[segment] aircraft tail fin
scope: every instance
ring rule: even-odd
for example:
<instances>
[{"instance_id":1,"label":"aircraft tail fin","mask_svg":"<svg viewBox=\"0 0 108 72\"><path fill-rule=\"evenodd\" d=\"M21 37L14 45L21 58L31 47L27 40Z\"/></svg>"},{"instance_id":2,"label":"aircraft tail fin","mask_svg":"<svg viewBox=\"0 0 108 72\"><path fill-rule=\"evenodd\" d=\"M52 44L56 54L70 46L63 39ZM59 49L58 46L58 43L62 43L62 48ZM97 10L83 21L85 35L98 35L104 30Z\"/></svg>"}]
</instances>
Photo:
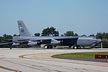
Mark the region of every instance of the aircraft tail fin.
<instances>
[{"instance_id":1,"label":"aircraft tail fin","mask_svg":"<svg viewBox=\"0 0 108 72\"><path fill-rule=\"evenodd\" d=\"M17 23L18 21L19 32L20 36L33 36L31 34L25 25L22 20L18 20Z\"/></svg>"}]
</instances>

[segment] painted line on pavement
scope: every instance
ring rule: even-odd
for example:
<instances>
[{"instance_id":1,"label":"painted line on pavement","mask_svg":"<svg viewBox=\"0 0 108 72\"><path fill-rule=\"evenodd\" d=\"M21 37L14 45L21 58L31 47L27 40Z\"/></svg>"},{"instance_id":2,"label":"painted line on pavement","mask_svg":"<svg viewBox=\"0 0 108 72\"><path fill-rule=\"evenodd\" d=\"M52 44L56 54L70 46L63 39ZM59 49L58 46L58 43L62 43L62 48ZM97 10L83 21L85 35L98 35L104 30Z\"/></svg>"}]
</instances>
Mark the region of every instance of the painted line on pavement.
<instances>
[{"instance_id":1,"label":"painted line on pavement","mask_svg":"<svg viewBox=\"0 0 108 72\"><path fill-rule=\"evenodd\" d=\"M17 72L21 72L22 71L12 69L2 66L0 66L0 68L11 71Z\"/></svg>"}]
</instances>

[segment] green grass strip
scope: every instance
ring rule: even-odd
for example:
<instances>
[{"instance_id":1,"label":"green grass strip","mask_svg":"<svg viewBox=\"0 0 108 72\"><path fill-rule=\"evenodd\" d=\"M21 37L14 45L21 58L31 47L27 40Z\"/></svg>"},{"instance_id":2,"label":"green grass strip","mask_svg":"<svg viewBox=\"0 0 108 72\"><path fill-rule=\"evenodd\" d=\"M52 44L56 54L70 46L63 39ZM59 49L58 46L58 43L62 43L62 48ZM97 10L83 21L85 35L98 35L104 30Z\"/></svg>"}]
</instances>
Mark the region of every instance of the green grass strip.
<instances>
[{"instance_id":1,"label":"green grass strip","mask_svg":"<svg viewBox=\"0 0 108 72\"><path fill-rule=\"evenodd\" d=\"M96 54L97 55L108 55L108 52L81 52L77 53L71 53L59 54L54 55L51 57L64 58L69 58L67 59L76 58L94 58Z\"/></svg>"}]
</instances>

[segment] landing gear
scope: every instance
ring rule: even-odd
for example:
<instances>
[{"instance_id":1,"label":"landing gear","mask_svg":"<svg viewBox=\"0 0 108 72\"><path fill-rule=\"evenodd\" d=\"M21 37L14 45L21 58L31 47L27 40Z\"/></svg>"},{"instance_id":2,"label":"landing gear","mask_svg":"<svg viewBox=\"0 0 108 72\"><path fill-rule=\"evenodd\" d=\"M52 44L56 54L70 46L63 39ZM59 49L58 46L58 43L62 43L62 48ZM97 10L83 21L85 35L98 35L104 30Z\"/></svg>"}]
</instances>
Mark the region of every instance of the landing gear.
<instances>
[{"instance_id":1,"label":"landing gear","mask_svg":"<svg viewBox=\"0 0 108 72\"><path fill-rule=\"evenodd\" d=\"M10 51L12 48L13 47L10 47Z\"/></svg>"},{"instance_id":2,"label":"landing gear","mask_svg":"<svg viewBox=\"0 0 108 72\"><path fill-rule=\"evenodd\" d=\"M69 45L69 48L71 48L71 45Z\"/></svg>"},{"instance_id":3,"label":"landing gear","mask_svg":"<svg viewBox=\"0 0 108 72\"><path fill-rule=\"evenodd\" d=\"M73 46L73 49L77 49L78 47L77 46Z\"/></svg>"},{"instance_id":4,"label":"landing gear","mask_svg":"<svg viewBox=\"0 0 108 72\"><path fill-rule=\"evenodd\" d=\"M80 49L82 47L80 46L73 46L73 49Z\"/></svg>"},{"instance_id":5,"label":"landing gear","mask_svg":"<svg viewBox=\"0 0 108 72\"><path fill-rule=\"evenodd\" d=\"M51 45L45 45L44 48L47 49L52 49L54 47Z\"/></svg>"}]
</instances>

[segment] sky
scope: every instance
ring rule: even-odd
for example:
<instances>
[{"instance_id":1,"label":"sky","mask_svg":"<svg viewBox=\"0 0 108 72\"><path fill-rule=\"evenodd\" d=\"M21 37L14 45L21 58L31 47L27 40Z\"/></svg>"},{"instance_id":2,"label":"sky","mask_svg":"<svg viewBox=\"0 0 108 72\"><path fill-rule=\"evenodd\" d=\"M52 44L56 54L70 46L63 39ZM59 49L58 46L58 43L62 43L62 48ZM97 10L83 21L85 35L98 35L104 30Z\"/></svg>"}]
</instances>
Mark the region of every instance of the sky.
<instances>
[{"instance_id":1,"label":"sky","mask_svg":"<svg viewBox=\"0 0 108 72\"><path fill-rule=\"evenodd\" d=\"M0 0L0 36L2 36L4 34L12 35L15 34L19 34L18 26L17 21L19 20L23 20L23 21L29 30L32 34L37 33L42 33L42 30L48 27L55 27L58 32L59 30L60 35L65 33L67 31L73 31L79 35L83 35L84 34L86 35L95 34L99 32L103 33L104 32L108 32L108 0Z\"/></svg>"}]
</instances>

